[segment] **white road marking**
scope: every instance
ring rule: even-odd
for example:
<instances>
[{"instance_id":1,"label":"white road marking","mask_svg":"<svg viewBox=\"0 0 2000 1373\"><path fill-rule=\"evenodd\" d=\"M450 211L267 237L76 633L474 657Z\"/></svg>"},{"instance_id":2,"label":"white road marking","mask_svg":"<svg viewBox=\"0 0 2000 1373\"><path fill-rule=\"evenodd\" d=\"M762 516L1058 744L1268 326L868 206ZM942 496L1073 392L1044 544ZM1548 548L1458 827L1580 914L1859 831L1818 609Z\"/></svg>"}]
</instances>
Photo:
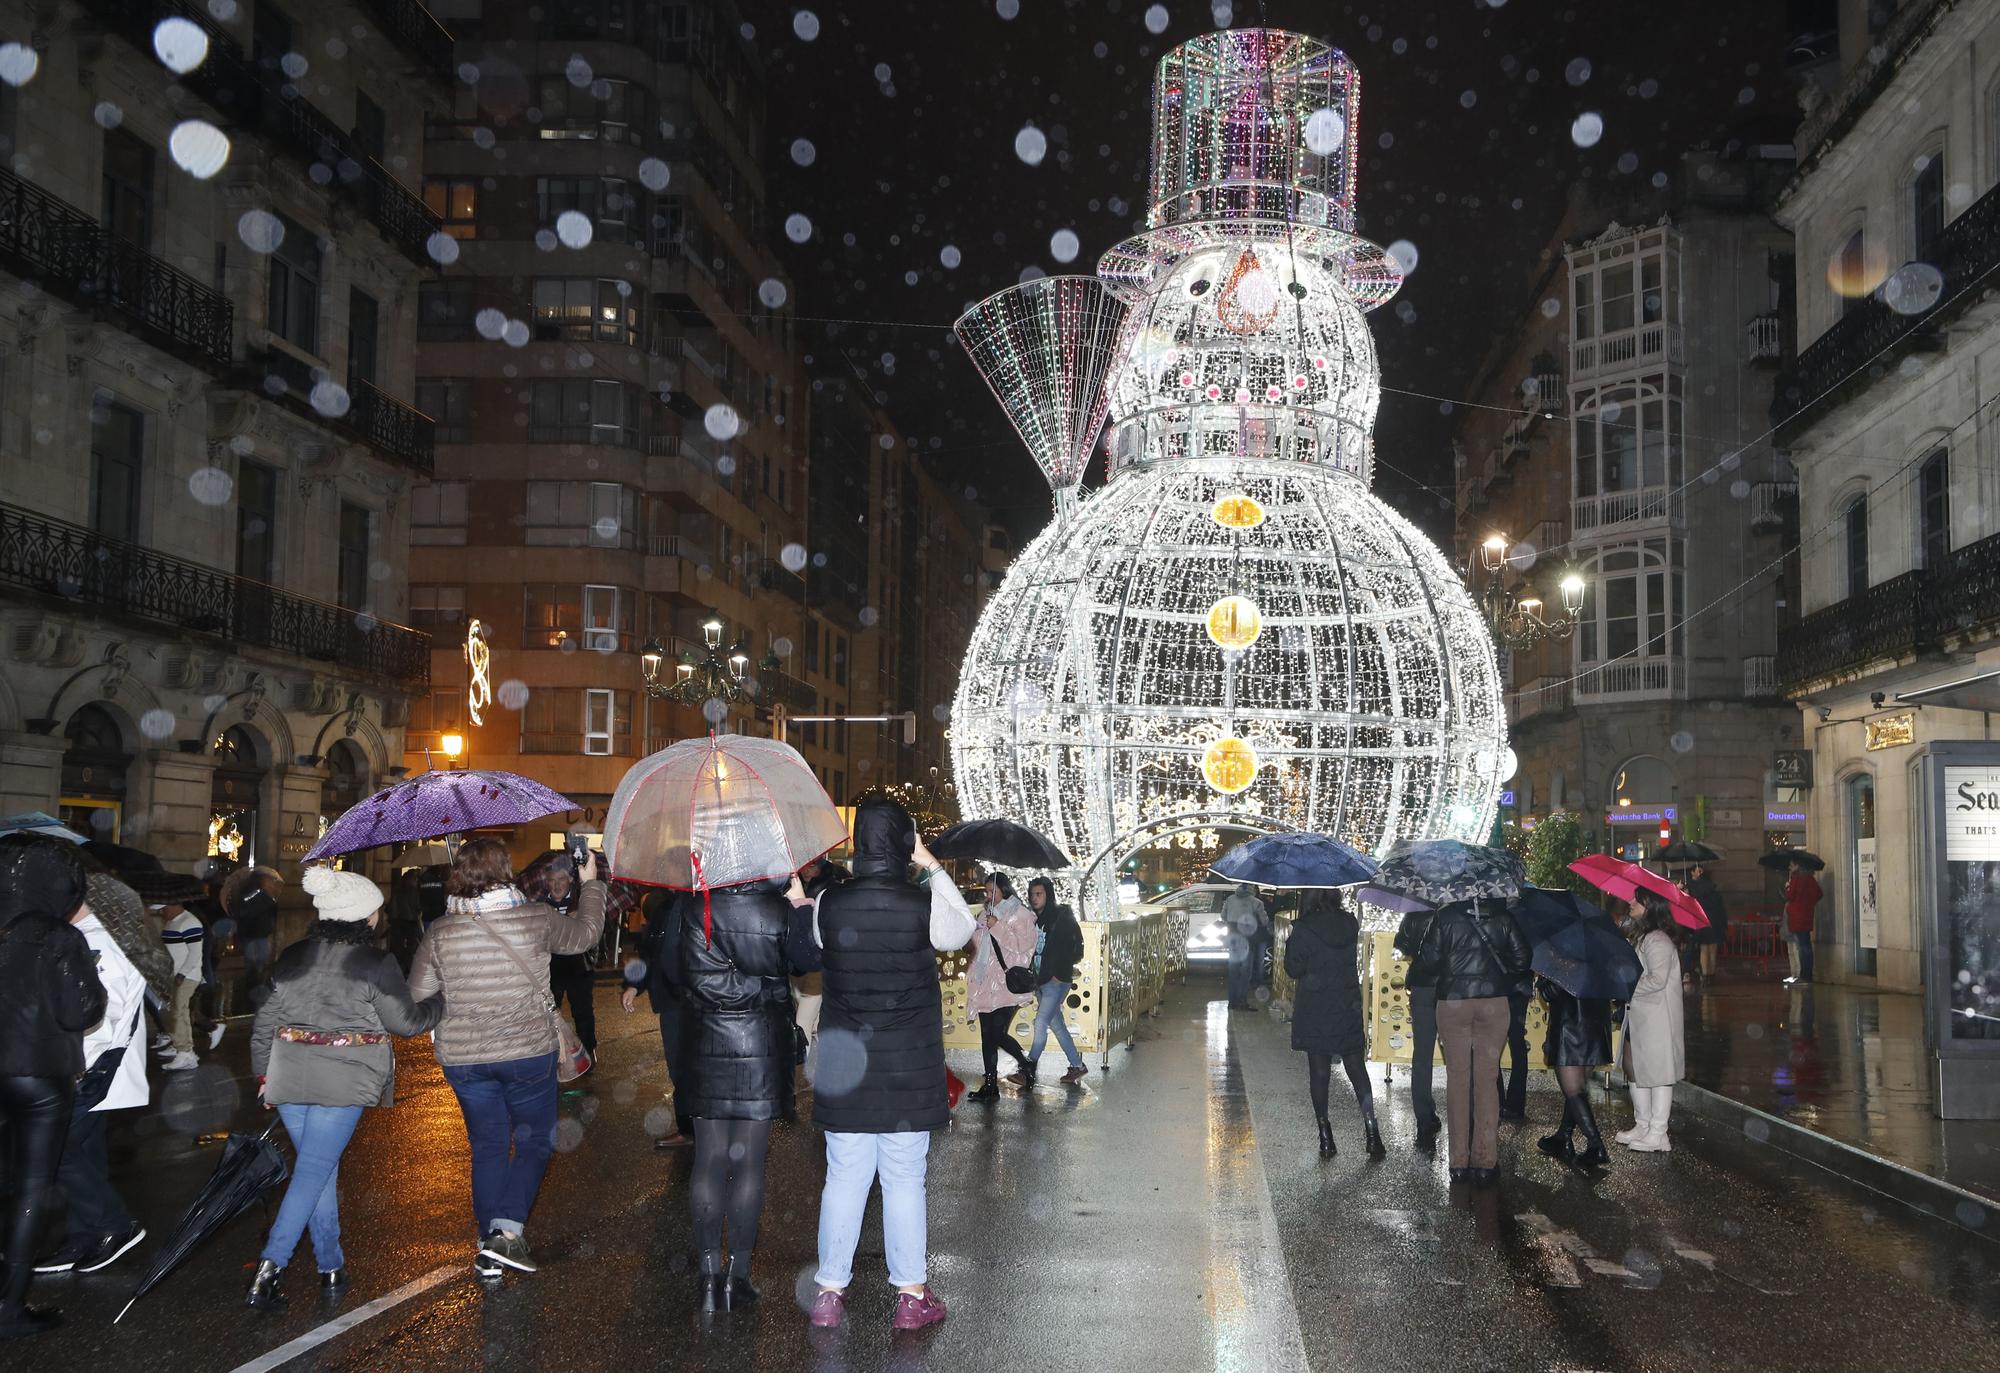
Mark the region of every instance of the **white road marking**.
<instances>
[{"instance_id":1,"label":"white road marking","mask_svg":"<svg viewBox=\"0 0 2000 1373\"><path fill-rule=\"evenodd\" d=\"M1245 1324L1250 1349L1232 1349L1227 1329L1218 1327L1215 1352L1217 1368L1307 1369L1308 1365L1299 1318L1261 1152L1255 1100L1241 1050L1250 1046L1240 1045L1238 1067L1249 1124L1249 1145L1239 1171L1225 1168L1212 1195L1211 1232L1221 1239L1218 1249L1227 1256L1245 1260L1240 1280L1246 1301ZM1246 1245L1228 1237L1243 1200L1254 1201L1258 1242ZM1211 1014L1210 1025L1211 1044L1220 1027L1226 1053L1228 1028L1226 1017L1218 1028ZM1230 1180L1246 1180L1242 1187L1230 1187Z\"/></svg>"},{"instance_id":2,"label":"white road marking","mask_svg":"<svg viewBox=\"0 0 2000 1373\"><path fill-rule=\"evenodd\" d=\"M238 1366L232 1373L267 1373L387 1311L453 1278L468 1273L467 1264L456 1263L440 1267L407 1283L391 1292L321 1325L257 1358Z\"/></svg>"}]
</instances>

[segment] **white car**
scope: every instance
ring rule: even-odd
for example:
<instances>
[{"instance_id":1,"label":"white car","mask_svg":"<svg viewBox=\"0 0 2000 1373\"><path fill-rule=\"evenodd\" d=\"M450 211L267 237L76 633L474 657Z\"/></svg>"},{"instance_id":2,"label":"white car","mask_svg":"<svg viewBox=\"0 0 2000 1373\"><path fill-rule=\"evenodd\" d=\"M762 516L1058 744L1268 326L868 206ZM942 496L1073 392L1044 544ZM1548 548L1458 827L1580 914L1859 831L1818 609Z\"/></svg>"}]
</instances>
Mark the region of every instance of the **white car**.
<instances>
[{"instance_id":1,"label":"white car","mask_svg":"<svg viewBox=\"0 0 2000 1373\"><path fill-rule=\"evenodd\" d=\"M1190 885L1141 905L1128 904L1123 908L1129 911L1163 910L1184 912L1188 916L1187 955L1189 962L1226 962L1228 957L1227 930L1221 915L1223 903L1237 889L1234 883L1199 883Z\"/></svg>"}]
</instances>

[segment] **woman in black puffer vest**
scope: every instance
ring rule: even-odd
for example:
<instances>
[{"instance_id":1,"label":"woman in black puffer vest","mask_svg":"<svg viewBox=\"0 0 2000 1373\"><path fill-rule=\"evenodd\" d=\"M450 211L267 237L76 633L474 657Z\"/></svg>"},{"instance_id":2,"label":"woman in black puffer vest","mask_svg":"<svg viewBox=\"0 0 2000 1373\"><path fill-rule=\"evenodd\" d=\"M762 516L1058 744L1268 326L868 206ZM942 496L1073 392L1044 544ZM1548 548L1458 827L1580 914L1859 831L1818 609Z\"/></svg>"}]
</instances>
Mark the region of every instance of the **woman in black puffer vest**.
<instances>
[{"instance_id":1,"label":"woman in black puffer vest","mask_svg":"<svg viewBox=\"0 0 2000 1373\"><path fill-rule=\"evenodd\" d=\"M684 997L683 1048L686 1083L675 1083L677 1111L694 1122L695 1154L689 1197L699 1256L700 1297L704 1311L745 1309L759 1299L749 1280L764 1190L764 1167L773 1121L794 1115L793 1006L784 945L791 905L782 894L784 884L766 881L714 891L680 896L680 981ZM721 1247L726 1213L730 1254L725 1278Z\"/></svg>"},{"instance_id":2,"label":"woman in black puffer vest","mask_svg":"<svg viewBox=\"0 0 2000 1373\"><path fill-rule=\"evenodd\" d=\"M41 1228L70 1121L76 1076L83 1071L82 1034L104 1017L107 999L86 940L69 922L85 902L85 874L75 848L60 839L0 838L0 1126L13 1135L13 1203L4 1235L6 1262L0 1268L0 1339L37 1333L59 1323L57 1312L25 1306Z\"/></svg>"}]
</instances>

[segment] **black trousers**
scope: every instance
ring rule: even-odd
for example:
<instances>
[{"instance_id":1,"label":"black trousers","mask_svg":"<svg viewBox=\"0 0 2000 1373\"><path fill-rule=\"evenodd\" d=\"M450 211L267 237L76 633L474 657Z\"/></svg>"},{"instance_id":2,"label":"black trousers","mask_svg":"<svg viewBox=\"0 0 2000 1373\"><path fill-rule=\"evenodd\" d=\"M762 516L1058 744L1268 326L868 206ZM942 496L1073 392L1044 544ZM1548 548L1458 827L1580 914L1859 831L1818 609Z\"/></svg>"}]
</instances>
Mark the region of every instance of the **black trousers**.
<instances>
[{"instance_id":1,"label":"black trousers","mask_svg":"<svg viewBox=\"0 0 2000 1373\"><path fill-rule=\"evenodd\" d=\"M1509 1065L1508 1071L1500 1080L1501 1110L1513 1114L1524 1114L1526 1104L1528 1048L1525 1021L1531 994L1523 991L1508 996L1510 1017L1506 1042Z\"/></svg>"},{"instance_id":2,"label":"black trousers","mask_svg":"<svg viewBox=\"0 0 2000 1373\"><path fill-rule=\"evenodd\" d=\"M660 1027L664 1060L675 1089L676 1133L692 1134L692 1121L679 1114L679 1090L683 1083L684 1052L683 1033L683 1006L678 998L660 998L655 1001Z\"/></svg>"},{"instance_id":3,"label":"black trousers","mask_svg":"<svg viewBox=\"0 0 2000 1373\"><path fill-rule=\"evenodd\" d=\"M4 1188L8 1194L7 1224L4 1234L6 1261L0 1268L0 1316L13 1316L21 1310L38 1254L37 1245L55 1189L55 1180L72 1116L73 1082L68 1078L0 1077L0 1131L6 1143Z\"/></svg>"},{"instance_id":4,"label":"black trousers","mask_svg":"<svg viewBox=\"0 0 2000 1373\"><path fill-rule=\"evenodd\" d=\"M1409 991L1412 1035L1412 1059L1410 1073L1412 1102L1420 1125L1439 1119L1433 1092L1434 1058L1437 1044L1436 995L1434 987L1410 987Z\"/></svg>"},{"instance_id":5,"label":"black trousers","mask_svg":"<svg viewBox=\"0 0 2000 1373\"><path fill-rule=\"evenodd\" d=\"M133 1222L125 1203L110 1181L106 1135L108 1111L74 1111L56 1177L68 1208L66 1230L69 1240L90 1239L128 1229Z\"/></svg>"},{"instance_id":6,"label":"black trousers","mask_svg":"<svg viewBox=\"0 0 2000 1373\"><path fill-rule=\"evenodd\" d=\"M586 1050L595 1056L597 1039L593 996L594 990L594 974L588 971L577 973L561 972L551 969L551 993L556 1006L560 1008L565 998L569 1001L571 1014L578 1036Z\"/></svg>"},{"instance_id":7,"label":"black trousers","mask_svg":"<svg viewBox=\"0 0 2000 1373\"><path fill-rule=\"evenodd\" d=\"M1009 1031L1020 1007L1005 1007L994 1011L979 1013L984 1070L987 1084L997 1083L998 1055L1004 1049L1017 1065L1025 1067L1026 1059L1023 1049Z\"/></svg>"}]
</instances>

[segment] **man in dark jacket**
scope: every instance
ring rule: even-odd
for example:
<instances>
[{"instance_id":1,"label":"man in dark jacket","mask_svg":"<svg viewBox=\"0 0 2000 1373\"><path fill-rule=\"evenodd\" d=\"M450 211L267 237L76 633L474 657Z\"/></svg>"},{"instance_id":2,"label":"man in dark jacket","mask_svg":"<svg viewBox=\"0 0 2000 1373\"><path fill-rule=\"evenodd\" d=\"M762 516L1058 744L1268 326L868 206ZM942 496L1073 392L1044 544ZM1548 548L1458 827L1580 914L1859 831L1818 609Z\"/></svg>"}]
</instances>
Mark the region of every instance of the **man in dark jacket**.
<instances>
[{"instance_id":1,"label":"man in dark jacket","mask_svg":"<svg viewBox=\"0 0 2000 1373\"><path fill-rule=\"evenodd\" d=\"M1412 1103L1417 1123L1417 1141L1419 1148L1430 1148L1443 1124L1436 1110L1433 1088L1434 1063L1437 1039L1435 983L1419 981L1414 962L1435 912L1421 909L1404 915L1394 940L1395 951L1407 962L1405 986L1409 1000L1412 1042L1410 1073Z\"/></svg>"},{"instance_id":2,"label":"man in dark jacket","mask_svg":"<svg viewBox=\"0 0 2000 1373\"><path fill-rule=\"evenodd\" d=\"M976 924L950 877L924 847L908 811L890 800L864 802L855 813L853 879L824 891L816 902L814 925L823 965L823 1002L815 1090L815 1122L827 1133L827 1175L822 1197L818 1289L809 1318L816 1327L839 1325L869 1192L878 1175L883 1189L884 1238L891 1280L899 1290L893 1328L918 1329L944 1319L945 1305L928 1289L925 1181L930 1133L949 1124L937 951L960 948L972 937ZM920 866L916 885L907 876L912 859Z\"/></svg>"},{"instance_id":3,"label":"man in dark jacket","mask_svg":"<svg viewBox=\"0 0 2000 1373\"><path fill-rule=\"evenodd\" d=\"M1088 1071L1062 1017L1085 952L1081 928L1067 905L1057 902L1054 885L1047 876L1038 876L1029 882L1028 899L1040 931L1034 961L1037 1004L1029 1050L1019 1070L1006 1079L1010 1084L1031 1088L1035 1083L1038 1061L1048 1035L1052 1029L1069 1065L1061 1080L1065 1084L1079 1083Z\"/></svg>"},{"instance_id":4,"label":"man in dark jacket","mask_svg":"<svg viewBox=\"0 0 2000 1373\"><path fill-rule=\"evenodd\" d=\"M633 1012L639 991L644 990L659 1021L664 1059L674 1092L672 1133L655 1139L656 1152L686 1147L692 1143L688 1120L681 1115L681 1090L684 1078L683 999L679 979L681 927L680 894L665 890L654 890L641 902L647 924L639 942L640 957L625 964L621 1004L624 1011Z\"/></svg>"}]
</instances>

